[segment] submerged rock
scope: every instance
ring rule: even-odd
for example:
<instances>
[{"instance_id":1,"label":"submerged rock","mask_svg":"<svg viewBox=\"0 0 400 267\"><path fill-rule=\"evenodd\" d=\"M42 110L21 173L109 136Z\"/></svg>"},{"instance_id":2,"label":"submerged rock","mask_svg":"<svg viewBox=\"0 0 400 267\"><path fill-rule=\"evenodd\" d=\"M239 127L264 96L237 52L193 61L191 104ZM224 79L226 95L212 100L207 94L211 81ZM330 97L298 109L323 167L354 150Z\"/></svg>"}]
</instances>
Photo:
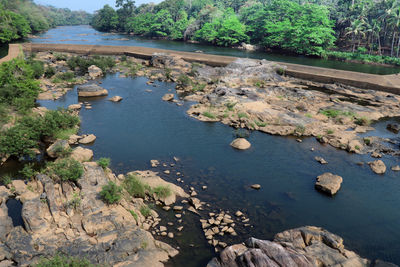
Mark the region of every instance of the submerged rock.
<instances>
[{"instance_id":1,"label":"submerged rock","mask_svg":"<svg viewBox=\"0 0 400 267\"><path fill-rule=\"evenodd\" d=\"M174 95L172 94L165 94L162 98L162 100L167 101L172 101L174 99Z\"/></svg>"},{"instance_id":2,"label":"submerged rock","mask_svg":"<svg viewBox=\"0 0 400 267\"><path fill-rule=\"evenodd\" d=\"M359 266L367 266L370 264L369 260L362 258L354 252L345 249L342 238L319 227L307 226L285 231L276 235L273 241L263 240L252 238L248 239L244 244L238 244L227 247L220 253L219 257L215 257L208 263L207 267L257 267L276 266L304 267L327 266L342 266L346 267Z\"/></svg>"},{"instance_id":3,"label":"submerged rock","mask_svg":"<svg viewBox=\"0 0 400 267\"><path fill-rule=\"evenodd\" d=\"M250 148L251 146L250 141L249 143L246 139L242 138L238 138L233 141L232 141L230 145L235 148L241 150L245 150Z\"/></svg>"},{"instance_id":4,"label":"submerged rock","mask_svg":"<svg viewBox=\"0 0 400 267\"><path fill-rule=\"evenodd\" d=\"M86 85L82 85L78 86L77 90L78 92L78 96L83 97L89 97L104 96L108 95L108 91L105 89L95 84L88 84Z\"/></svg>"},{"instance_id":5,"label":"submerged rock","mask_svg":"<svg viewBox=\"0 0 400 267\"><path fill-rule=\"evenodd\" d=\"M388 130L392 132L397 134L398 132L399 134L400 129L400 125L396 124L388 124L386 128Z\"/></svg>"},{"instance_id":6,"label":"submerged rock","mask_svg":"<svg viewBox=\"0 0 400 267\"><path fill-rule=\"evenodd\" d=\"M317 189L328 194L332 195L336 194L340 187L343 180L341 176L335 175L331 173L325 173L317 177L317 181L315 184L316 189Z\"/></svg>"},{"instance_id":7,"label":"submerged rock","mask_svg":"<svg viewBox=\"0 0 400 267\"><path fill-rule=\"evenodd\" d=\"M386 166L382 160L375 160L377 161L369 162L368 163L369 165L372 170L373 171L378 174L384 174L386 171Z\"/></svg>"},{"instance_id":8,"label":"submerged rock","mask_svg":"<svg viewBox=\"0 0 400 267\"><path fill-rule=\"evenodd\" d=\"M122 101L123 98L119 96L116 96L112 97L108 100L114 102L118 102Z\"/></svg>"}]
</instances>

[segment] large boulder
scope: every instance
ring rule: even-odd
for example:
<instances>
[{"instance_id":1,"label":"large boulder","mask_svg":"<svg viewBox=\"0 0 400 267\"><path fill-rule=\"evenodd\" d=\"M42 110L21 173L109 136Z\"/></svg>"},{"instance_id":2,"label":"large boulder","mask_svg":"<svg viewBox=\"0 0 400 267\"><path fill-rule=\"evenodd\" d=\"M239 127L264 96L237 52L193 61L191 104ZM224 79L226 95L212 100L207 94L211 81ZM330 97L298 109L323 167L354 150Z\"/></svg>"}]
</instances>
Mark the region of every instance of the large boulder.
<instances>
[{"instance_id":1,"label":"large boulder","mask_svg":"<svg viewBox=\"0 0 400 267\"><path fill-rule=\"evenodd\" d=\"M71 158L72 158L78 161L83 162L90 161L93 157L93 152L92 150L81 147L78 147L74 149L71 154Z\"/></svg>"},{"instance_id":2,"label":"large boulder","mask_svg":"<svg viewBox=\"0 0 400 267\"><path fill-rule=\"evenodd\" d=\"M382 160L376 160L372 162L368 162L369 165L372 170L373 171L378 174L384 174L386 171L386 166Z\"/></svg>"},{"instance_id":3,"label":"large boulder","mask_svg":"<svg viewBox=\"0 0 400 267\"><path fill-rule=\"evenodd\" d=\"M245 150L250 148L251 146L250 141L249 143L246 139L242 138L238 138L233 141L232 141L230 145L235 148L241 150Z\"/></svg>"},{"instance_id":4,"label":"large boulder","mask_svg":"<svg viewBox=\"0 0 400 267\"><path fill-rule=\"evenodd\" d=\"M78 86L77 90L78 92L78 96L83 97L89 97L106 96L108 95L108 91L105 89L95 84L88 84L86 85L82 85Z\"/></svg>"},{"instance_id":5,"label":"large boulder","mask_svg":"<svg viewBox=\"0 0 400 267\"><path fill-rule=\"evenodd\" d=\"M262 267L267 266L276 267L281 266L300 267L331 266L356 267L370 266L369 260L362 258L354 252L347 250L344 247L342 238L318 227L308 226L285 231L276 235L273 241L263 240L252 238L248 239L244 244L240 244L227 247L220 254L218 258L213 258L206 267Z\"/></svg>"},{"instance_id":6,"label":"large boulder","mask_svg":"<svg viewBox=\"0 0 400 267\"><path fill-rule=\"evenodd\" d=\"M95 79L101 77L103 74L102 70L98 67L94 65L92 65L88 68L88 72L91 79Z\"/></svg>"},{"instance_id":7,"label":"large boulder","mask_svg":"<svg viewBox=\"0 0 400 267\"><path fill-rule=\"evenodd\" d=\"M174 99L174 95L172 94L165 94L162 98L163 101L172 101Z\"/></svg>"},{"instance_id":8,"label":"large boulder","mask_svg":"<svg viewBox=\"0 0 400 267\"><path fill-rule=\"evenodd\" d=\"M79 140L79 143L82 144L88 144L92 143L96 140L96 136L92 134L90 134L86 136Z\"/></svg>"},{"instance_id":9,"label":"large boulder","mask_svg":"<svg viewBox=\"0 0 400 267\"><path fill-rule=\"evenodd\" d=\"M0 205L0 243L4 241L8 233L12 230L13 226L13 224L12 220L8 215L8 209L6 205L6 201L2 201L4 202Z\"/></svg>"},{"instance_id":10,"label":"large boulder","mask_svg":"<svg viewBox=\"0 0 400 267\"><path fill-rule=\"evenodd\" d=\"M343 180L341 176L335 175L331 173L325 173L317 177L317 180L315 184L316 189L320 190L321 191L330 195L335 195L340 188L340 187Z\"/></svg>"}]
</instances>

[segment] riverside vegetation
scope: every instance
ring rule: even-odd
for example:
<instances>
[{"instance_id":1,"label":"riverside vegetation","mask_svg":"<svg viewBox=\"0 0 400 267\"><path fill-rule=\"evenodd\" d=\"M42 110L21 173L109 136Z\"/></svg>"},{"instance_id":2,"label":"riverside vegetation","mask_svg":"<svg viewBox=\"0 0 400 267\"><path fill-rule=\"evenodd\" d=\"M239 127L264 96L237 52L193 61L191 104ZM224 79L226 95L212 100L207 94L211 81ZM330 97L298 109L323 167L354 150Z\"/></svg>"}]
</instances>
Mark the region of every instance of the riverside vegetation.
<instances>
[{"instance_id":1,"label":"riverside vegetation","mask_svg":"<svg viewBox=\"0 0 400 267\"><path fill-rule=\"evenodd\" d=\"M382 1L363 0L349 1L336 0L332 1L310 1L300 2L288 0L256 1L250 1L238 0L234 1L182 0L166 0L158 4L143 4L137 7L133 0L116 0L117 11L107 5L102 8L94 15L91 25L96 29L102 31L117 31L142 36L157 38L166 38L174 40L196 41L223 46L239 46L243 43L249 43L267 48L282 50L293 53L343 60L351 60L399 65L400 34L398 26L400 1L396 0ZM253 49L255 47L245 45L241 47Z\"/></svg>"}]
</instances>

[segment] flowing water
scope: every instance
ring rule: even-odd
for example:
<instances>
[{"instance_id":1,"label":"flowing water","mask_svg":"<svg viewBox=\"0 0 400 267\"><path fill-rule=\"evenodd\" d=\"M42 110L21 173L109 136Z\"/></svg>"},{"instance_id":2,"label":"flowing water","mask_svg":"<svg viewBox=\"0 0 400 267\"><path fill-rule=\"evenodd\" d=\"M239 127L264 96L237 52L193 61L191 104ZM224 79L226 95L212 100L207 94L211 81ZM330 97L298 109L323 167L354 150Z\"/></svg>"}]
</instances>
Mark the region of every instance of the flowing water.
<instances>
[{"instance_id":1,"label":"flowing water","mask_svg":"<svg viewBox=\"0 0 400 267\"><path fill-rule=\"evenodd\" d=\"M228 239L227 243L238 243L251 236L264 239L271 239L277 232L306 225L320 226L344 238L346 247L370 259L380 259L400 264L400 208L400 178L399 174L390 170L384 175L375 175L366 164L358 167L357 162L373 160L368 156L352 154L320 144L313 138L306 138L299 144L294 138L274 136L258 132L252 132L248 140L252 143L251 149L244 151L235 150L229 145L233 138L233 129L220 123L207 123L198 121L185 114L191 102L183 102L183 107L160 99L166 92L174 92L174 84L157 82L155 87L146 84L147 78L121 78L116 74L107 74L100 85L109 90L109 97L116 95L123 96L121 103L110 102L106 98L78 99L75 87L58 101L40 101L40 105L53 109L84 101L92 103L92 109L82 109L80 114L82 119L80 134L94 133L98 138L90 147L94 152L95 158L110 157L112 161L111 167L117 174L135 170L151 169L149 160L156 159L169 164L173 162L173 155L181 159L175 167L159 167L161 178L176 183L176 171L184 174L182 186L186 189L190 186L195 187L200 199L215 207L234 212L241 209L250 219L251 227L238 229L238 237ZM162 239L181 249L181 253L170 262L174 266L204 266L214 254L212 247L206 243L197 215L186 212L183 218L184 232L175 234L175 239ZM335 197L329 197L314 190L315 177L325 172L331 172L344 177L342 187ZM172 212L161 211L164 226L169 221L177 224ZM389 168L400 163L398 158L384 156L383 160ZM313 159L320 155L330 163L322 166ZM262 188L258 191L249 189L249 185L259 183ZM171 175L162 174L165 169L171 169ZM201 185L207 185L208 189L202 192Z\"/></svg>"},{"instance_id":2,"label":"flowing water","mask_svg":"<svg viewBox=\"0 0 400 267\"><path fill-rule=\"evenodd\" d=\"M89 26L65 26L52 29L42 34L37 38L29 40L35 43L55 43L78 44L128 46L139 46L164 49L192 52L199 50L209 54L232 56L239 57L245 57L300 64L337 69L378 74L391 74L400 72L400 67L387 67L374 65L351 63L332 60L327 60L302 56L284 55L284 54L260 52L252 52L229 48L173 41L163 40L153 40L121 34L100 33Z\"/></svg>"}]
</instances>

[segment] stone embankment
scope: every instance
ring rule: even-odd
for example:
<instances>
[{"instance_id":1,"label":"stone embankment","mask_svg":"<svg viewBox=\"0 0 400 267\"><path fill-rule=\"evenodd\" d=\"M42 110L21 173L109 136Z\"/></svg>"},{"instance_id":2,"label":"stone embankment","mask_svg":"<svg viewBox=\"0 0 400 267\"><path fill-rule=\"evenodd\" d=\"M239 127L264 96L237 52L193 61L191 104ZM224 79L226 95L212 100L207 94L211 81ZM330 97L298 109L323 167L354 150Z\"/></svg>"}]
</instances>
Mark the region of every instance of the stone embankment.
<instances>
[{"instance_id":1,"label":"stone embankment","mask_svg":"<svg viewBox=\"0 0 400 267\"><path fill-rule=\"evenodd\" d=\"M42 52L46 51L65 52L89 55L93 54L112 55L125 55L145 59L150 59L156 53L166 53L172 56L179 56L184 60L190 62L197 62L206 64L212 66L225 66L235 61L238 58L226 56L210 55L199 53L184 52L161 49L143 47L121 46L76 45L62 44L39 44L27 43L22 45L24 51L31 52ZM336 82L352 86L356 86L362 88L388 92L396 94L400 94L400 79L399 75L378 75L355 72L316 67L286 63L279 63L286 66L285 74L298 78L310 80L325 83L334 83Z\"/></svg>"}]
</instances>

